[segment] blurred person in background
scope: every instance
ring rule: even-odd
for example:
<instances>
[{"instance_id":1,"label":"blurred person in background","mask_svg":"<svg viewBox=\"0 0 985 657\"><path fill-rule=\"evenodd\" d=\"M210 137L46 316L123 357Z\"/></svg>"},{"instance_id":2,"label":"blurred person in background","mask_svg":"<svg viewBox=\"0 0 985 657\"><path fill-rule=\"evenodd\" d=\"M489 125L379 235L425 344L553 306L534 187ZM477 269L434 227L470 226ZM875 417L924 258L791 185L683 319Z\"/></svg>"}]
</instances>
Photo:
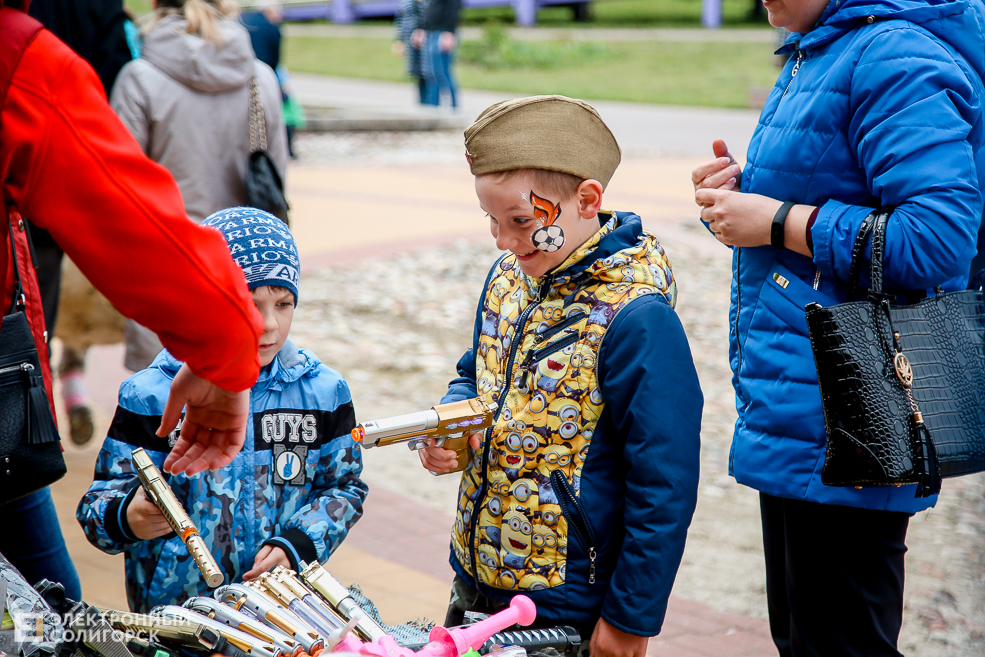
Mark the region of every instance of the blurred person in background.
<instances>
[{"instance_id":1,"label":"blurred person in background","mask_svg":"<svg viewBox=\"0 0 985 657\"><path fill-rule=\"evenodd\" d=\"M300 104L290 95L288 71L281 62L282 35L280 26L283 20L283 12L280 3L272 0L261 0L253 10L241 13L240 20L249 32L253 48L257 59L266 64L276 73L281 92L285 128L287 133L287 144L289 157L296 158L293 147L293 137L296 127L303 127L305 120Z\"/></svg>"},{"instance_id":2,"label":"blurred person in background","mask_svg":"<svg viewBox=\"0 0 985 657\"><path fill-rule=\"evenodd\" d=\"M428 93L427 82L424 72L423 53L421 47L414 44L413 35L421 26L427 0L401 0L400 7L395 19L395 38L392 49L395 55L404 57L405 69L405 74L416 82L419 100L420 104L428 104Z\"/></svg>"},{"instance_id":3,"label":"blurred person in background","mask_svg":"<svg viewBox=\"0 0 985 657\"><path fill-rule=\"evenodd\" d=\"M451 108L457 108L457 82L453 71L457 48L457 34L461 5L461 0L428 0L420 27L412 33L411 44L423 52L423 72L425 79L425 95L424 104L439 106L443 96L449 96Z\"/></svg>"},{"instance_id":4,"label":"blurred person in background","mask_svg":"<svg viewBox=\"0 0 985 657\"><path fill-rule=\"evenodd\" d=\"M255 77L264 113L269 152L283 181L288 161L287 138L282 116L282 97L276 75L268 65L255 58L249 31L237 19L240 10L234 0L156 0L153 17L143 28L142 57L124 66L109 101L145 153L172 173L180 188L188 216L196 222L223 208L246 205L245 178L250 151L250 80ZM163 347L155 335L132 321L126 327L127 353L124 365L133 372L146 368Z\"/></svg>"}]
</instances>

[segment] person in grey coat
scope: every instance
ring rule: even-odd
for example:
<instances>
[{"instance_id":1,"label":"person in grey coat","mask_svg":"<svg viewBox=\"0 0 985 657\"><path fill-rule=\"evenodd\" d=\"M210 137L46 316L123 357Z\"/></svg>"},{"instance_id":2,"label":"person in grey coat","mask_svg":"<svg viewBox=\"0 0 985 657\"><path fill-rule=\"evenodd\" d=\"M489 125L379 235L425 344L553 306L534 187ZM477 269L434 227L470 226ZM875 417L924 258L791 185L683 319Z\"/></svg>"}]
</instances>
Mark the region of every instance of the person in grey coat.
<instances>
[{"instance_id":1,"label":"person in grey coat","mask_svg":"<svg viewBox=\"0 0 985 657\"><path fill-rule=\"evenodd\" d=\"M266 122L267 148L283 180L286 172L288 153L279 86L273 69L255 58L248 31L236 20L238 5L232 0L156 0L155 16L144 29L142 57L122 67L109 102L147 155L170 171L180 188L188 216L199 223L212 213L225 208L246 205L245 179L250 151L250 79L255 77ZM127 353L125 365L134 372L146 368L162 347L154 334L132 322L127 325Z\"/></svg>"}]
</instances>

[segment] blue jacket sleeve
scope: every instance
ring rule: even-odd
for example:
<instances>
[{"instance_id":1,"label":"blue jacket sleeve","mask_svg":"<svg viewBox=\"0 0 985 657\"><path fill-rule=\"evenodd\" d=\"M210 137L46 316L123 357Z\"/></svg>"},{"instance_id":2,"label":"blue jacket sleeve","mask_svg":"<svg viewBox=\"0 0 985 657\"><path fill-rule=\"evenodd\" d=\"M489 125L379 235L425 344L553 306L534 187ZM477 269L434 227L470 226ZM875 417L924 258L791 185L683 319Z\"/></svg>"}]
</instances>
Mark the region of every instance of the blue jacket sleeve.
<instances>
[{"instance_id":1,"label":"blue jacket sleeve","mask_svg":"<svg viewBox=\"0 0 985 657\"><path fill-rule=\"evenodd\" d=\"M329 430L333 438L320 448L318 467L306 504L286 522L281 533L263 543L282 547L296 570L300 561L326 560L342 542L349 530L361 516L368 487L360 478L362 467L361 449L349 435L356 424L350 390L344 380L339 380L336 396L340 403L332 413Z\"/></svg>"},{"instance_id":2,"label":"blue jacket sleeve","mask_svg":"<svg viewBox=\"0 0 985 657\"><path fill-rule=\"evenodd\" d=\"M470 348L464 354L458 362L456 367L458 376L449 382L448 390L440 403L447 403L477 397L476 371L474 349Z\"/></svg>"},{"instance_id":3,"label":"blue jacket sleeve","mask_svg":"<svg viewBox=\"0 0 985 657\"><path fill-rule=\"evenodd\" d=\"M88 541L97 548L109 554L118 554L139 540L132 532L126 520L126 509L141 484L132 465L132 450L142 446L158 467L162 467L166 453L159 451L163 440L156 437L155 419L134 392L134 384L129 379L121 386L120 402L104 443L96 459L93 482L80 501L75 515Z\"/></svg>"},{"instance_id":4,"label":"blue jacket sleeve","mask_svg":"<svg viewBox=\"0 0 985 657\"><path fill-rule=\"evenodd\" d=\"M852 118L847 134L876 203L896 207L887 230L886 286L893 289L927 289L967 275L983 208L978 172L985 163L985 154L974 152L973 141L981 148L982 116L982 83L956 55L927 33L910 26L887 31L875 37L861 55L850 86ZM848 281L852 249L860 224L872 208L848 205L831 199L822 205L812 230L814 261L821 274Z\"/></svg>"},{"instance_id":5,"label":"blue jacket sleeve","mask_svg":"<svg viewBox=\"0 0 985 657\"><path fill-rule=\"evenodd\" d=\"M699 467L699 437L703 399L689 346L682 326L674 310L655 294L639 298L619 313L604 338L599 357L599 378L602 395L624 448L626 467L626 497L624 503L625 536L602 609L602 617L616 628L635 635L654 636L660 631L672 586L683 555L686 536L696 504Z\"/></svg>"}]
</instances>

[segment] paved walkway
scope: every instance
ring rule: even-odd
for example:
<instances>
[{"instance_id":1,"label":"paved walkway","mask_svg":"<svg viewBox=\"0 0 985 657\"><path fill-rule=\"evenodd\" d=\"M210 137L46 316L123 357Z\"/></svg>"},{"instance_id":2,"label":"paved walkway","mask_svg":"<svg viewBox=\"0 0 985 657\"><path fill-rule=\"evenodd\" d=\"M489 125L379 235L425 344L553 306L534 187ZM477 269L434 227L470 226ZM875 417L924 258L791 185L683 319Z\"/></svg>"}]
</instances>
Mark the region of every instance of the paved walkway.
<instances>
[{"instance_id":1,"label":"paved walkway","mask_svg":"<svg viewBox=\"0 0 985 657\"><path fill-rule=\"evenodd\" d=\"M357 262L368 256L379 257L452 239L484 237L486 226L475 200L470 176L464 164L322 167L293 165L288 176L288 192L293 205L292 224L306 269ZM694 209L688 173L705 155L714 136L725 136L739 146L746 144L755 122L755 113L651 107L624 103L598 103L600 111L629 153L647 154L645 159L628 155L606 194L611 206L638 211L662 239L686 241L701 249L717 246L694 228ZM446 559L451 516L426 512L397 492L376 487L367 501L365 515L327 565L344 584L357 583L377 603L386 622L399 623L421 616L441 622L452 574ZM89 352L87 379L97 421L97 439L83 449L66 443L69 475L52 488L66 540L81 575L86 601L97 606L125 609L122 557L102 554L87 544L74 518L75 506L91 481L94 458L113 412L119 383L129 374L123 368L121 346L97 347ZM766 622L726 612L672 596L663 633L650 641L648 654L657 657L763 657L774 654ZM409 86L298 75L294 81L305 102L315 99L352 106L397 107L410 99ZM463 115L470 118L501 95L466 91Z\"/></svg>"}]
</instances>

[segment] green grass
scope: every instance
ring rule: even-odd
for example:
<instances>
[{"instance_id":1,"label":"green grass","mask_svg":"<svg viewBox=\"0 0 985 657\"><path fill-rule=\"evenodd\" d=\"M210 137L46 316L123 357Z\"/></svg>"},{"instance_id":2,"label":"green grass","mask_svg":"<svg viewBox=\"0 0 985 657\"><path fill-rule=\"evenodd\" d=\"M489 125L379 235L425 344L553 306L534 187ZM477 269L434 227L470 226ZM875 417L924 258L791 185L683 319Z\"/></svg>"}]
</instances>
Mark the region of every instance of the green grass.
<instances>
[{"instance_id":1,"label":"green grass","mask_svg":"<svg viewBox=\"0 0 985 657\"><path fill-rule=\"evenodd\" d=\"M125 6L132 11L135 16L139 17L148 14L152 11L153 7L151 0L124 0Z\"/></svg>"},{"instance_id":2,"label":"green grass","mask_svg":"<svg viewBox=\"0 0 985 657\"><path fill-rule=\"evenodd\" d=\"M591 22L574 22L572 8L556 6L542 8L538 13L538 24L543 26L596 27L649 27L700 26L701 10L701 0L597 0L591 6ZM754 0L723 0L723 24L727 27L753 27L766 24L765 18L753 21L750 17ZM462 18L463 24L479 25L490 19L514 22L514 11L508 7L464 10Z\"/></svg>"},{"instance_id":3,"label":"green grass","mask_svg":"<svg viewBox=\"0 0 985 657\"><path fill-rule=\"evenodd\" d=\"M592 7L592 21L587 23L574 23L572 10L567 7L545 7L538 12L538 23L545 26L630 27L641 27L700 26L701 0L597 0ZM753 22L750 18L754 0L723 0L723 22L725 27L746 27L766 24L764 18ZM466 9L461 16L463 24L480 25L491 19L511 23L515 20L513 11L509 6L479 9ZM125 0L125 4L139 17L152 11L151 0Z\"/></svg>"},{"instance_id":4,"label":"green grass","mask_svg":"<svg viewBox=\"0 0 985 657\"><path fill-rule=\"evenodd\" d=\"M525 65L487 65L460 60L457 71L461 87L510 92L526 95L555 93L593 100L617 100L667 104L721 107L748 107L750 87L771 87L777 75L769 44L694 42L616 42L601 44L562 42L510 42L527 54ZM285 63L292 71L392 81L404 81L402 60L391 54L387 39L294 37L285 42ZM467 56L478 42L464 42L462 50ZM565 48L574 48L578 56L565 56Z\"/></svg>"}]
</instances>

